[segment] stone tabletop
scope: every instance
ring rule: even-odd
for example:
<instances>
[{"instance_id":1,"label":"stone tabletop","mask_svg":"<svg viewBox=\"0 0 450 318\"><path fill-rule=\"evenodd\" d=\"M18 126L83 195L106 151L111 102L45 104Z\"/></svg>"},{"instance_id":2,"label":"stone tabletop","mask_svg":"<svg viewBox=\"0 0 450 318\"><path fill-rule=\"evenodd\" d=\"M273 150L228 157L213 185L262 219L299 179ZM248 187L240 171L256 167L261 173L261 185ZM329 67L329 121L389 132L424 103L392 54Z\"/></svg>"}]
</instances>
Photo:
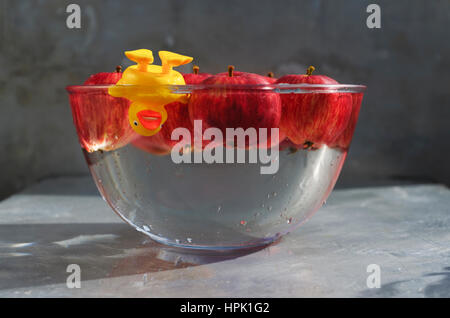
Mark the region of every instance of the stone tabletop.
<instances>
[{"instance_id":1,"label":"stone tabletop","mask_svg":"<svg viewBox=\"0 0 450 318\"><path fill-rule=\"evenodd\" d=\"M450 190L442 185L418 185L335 190L323 208L307 223L269 247L237 255L222 255L184 251L155 243L120 220L101 198L89 177L48 179L0 203L0 297L420 297L450 297ZM70 264L77 264L81 270L81 288L68 288L66 282L69 275L67 269ZM380 288L374 286L379 268Z\"/></svg>"}]
</instances>

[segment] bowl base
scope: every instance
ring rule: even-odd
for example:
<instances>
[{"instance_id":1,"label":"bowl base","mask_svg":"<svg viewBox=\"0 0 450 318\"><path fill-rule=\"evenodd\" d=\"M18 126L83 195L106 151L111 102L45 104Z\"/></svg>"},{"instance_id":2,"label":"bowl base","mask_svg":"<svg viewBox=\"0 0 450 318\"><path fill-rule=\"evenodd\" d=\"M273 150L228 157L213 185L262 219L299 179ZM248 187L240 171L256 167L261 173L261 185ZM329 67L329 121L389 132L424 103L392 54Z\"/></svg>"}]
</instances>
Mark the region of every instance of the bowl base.
<instances>
[{"instance_id":1,"label":"bowl base","mask_svg":"<svg viewBox=\"0 0 450 318\"><path fill-rule=\"evenodd\" d=\"M148 232L143 229L136 226L128 222L138 231L150 237L150 238L158 243L171 247L181 249L194 251L217 252L218 254L229 253L233 254L234 253L247 252L245 251L251 252L263 249L277 241L281 239L281 235L275 235L272 237L258 239L247 243L243 243L238 245L201 245L181 243L175 242L166 238L158 236Z\"/></svg>"}]
</instances>

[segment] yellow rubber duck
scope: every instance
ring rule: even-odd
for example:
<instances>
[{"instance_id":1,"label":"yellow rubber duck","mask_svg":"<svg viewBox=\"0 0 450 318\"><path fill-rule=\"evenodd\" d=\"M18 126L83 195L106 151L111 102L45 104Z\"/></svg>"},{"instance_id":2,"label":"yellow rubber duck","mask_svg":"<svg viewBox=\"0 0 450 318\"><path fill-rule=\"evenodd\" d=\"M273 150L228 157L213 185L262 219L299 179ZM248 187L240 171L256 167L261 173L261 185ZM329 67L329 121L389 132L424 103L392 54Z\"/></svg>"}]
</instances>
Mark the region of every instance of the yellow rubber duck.
<instances>
[{"instance_id":1,"label":"yellow rubber duck","mask_svg":"<svg viewBox=\"0 0 450 318\"><path fill-rule=\"evenodd\" d=\"M123 97L129 99L131 103L129 110L129 121L132 128L139 134L145 136L151 136L157 133L161 129L162 125L167 119L167 112L163 106L178 100L186 102L187 95L183 94L173 94L166 85L186 85L182 74L172 69L174 67L186 64L191 62L194 58L167 51L159 51L159 55L162 65L151 65L154 60L152 51L145 49L124 52L127 57L138 64L129 67L124 71L121 79L113 86L109 87L108 91L111 96L118 97Z\"/></svg>"}]
</instances>

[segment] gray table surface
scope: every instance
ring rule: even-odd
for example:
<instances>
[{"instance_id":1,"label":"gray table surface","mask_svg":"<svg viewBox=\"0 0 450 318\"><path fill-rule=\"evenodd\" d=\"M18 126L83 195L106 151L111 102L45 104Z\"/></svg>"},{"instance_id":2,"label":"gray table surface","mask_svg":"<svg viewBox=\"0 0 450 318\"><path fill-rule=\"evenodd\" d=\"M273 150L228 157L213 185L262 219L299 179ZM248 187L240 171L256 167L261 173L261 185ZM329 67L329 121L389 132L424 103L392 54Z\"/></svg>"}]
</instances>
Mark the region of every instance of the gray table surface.
<instances>
[{"instance_id":1,"label":"gray table surface","mask_svg":"<svg viewBox=\"0 0 450 318\"><path fill-rule=\"evenodd\" d=\"M89 177L48 179L0 203L0 297L289 297L450 297L450 190L441 185L424 185L335 190L323 208L308 222L273 245L244 255L221 255L197 254L159 245L121 221L100 197ZM78 264L81 269L81 288L70 289L66 285L68 264ZM368 264L377 264L380 268L381 288L368 288Z\"/></svg>"}]
</instances>

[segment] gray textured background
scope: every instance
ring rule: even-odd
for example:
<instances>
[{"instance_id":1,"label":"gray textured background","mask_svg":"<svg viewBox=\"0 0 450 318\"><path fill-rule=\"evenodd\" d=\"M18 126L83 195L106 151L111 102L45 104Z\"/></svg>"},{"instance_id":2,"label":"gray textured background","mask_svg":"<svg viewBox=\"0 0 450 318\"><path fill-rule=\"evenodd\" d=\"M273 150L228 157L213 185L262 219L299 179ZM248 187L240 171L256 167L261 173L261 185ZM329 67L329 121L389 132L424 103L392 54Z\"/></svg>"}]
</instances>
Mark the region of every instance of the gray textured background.
<instances>
[{"instance_id":1,"label":"gray textured background","mask_svg":"<svg viewBox=\"0 0 450 318\"><path fill-rule=\"evenodd\" d=\"M0 199L37 180L53 176L88 174L87 169L83 159L72 122L65 85L82 83L89 74L102 71L112 71L117 64L128 65L123 56L123 50L139 48L168 49L193 56L203 70L211 72L223 71L229 63L242 70L263 73L273 71L278 75L295 72L303 73L307 65L314 64L320 73L325 73L343 83L367 84L368 88L350 153L338 185L343 187L415 182L437 182L450 184L450 131L450 1L406 1L376 1L382 8L382 29L366 28L366 7L371 1L348 0L274 1L257 0L247 1L79 1L16 1L0 0L0 97ZM67 29L65 8L70 3L78 3L82 9L82 29Z\"/></svg>"}]
</instances>

